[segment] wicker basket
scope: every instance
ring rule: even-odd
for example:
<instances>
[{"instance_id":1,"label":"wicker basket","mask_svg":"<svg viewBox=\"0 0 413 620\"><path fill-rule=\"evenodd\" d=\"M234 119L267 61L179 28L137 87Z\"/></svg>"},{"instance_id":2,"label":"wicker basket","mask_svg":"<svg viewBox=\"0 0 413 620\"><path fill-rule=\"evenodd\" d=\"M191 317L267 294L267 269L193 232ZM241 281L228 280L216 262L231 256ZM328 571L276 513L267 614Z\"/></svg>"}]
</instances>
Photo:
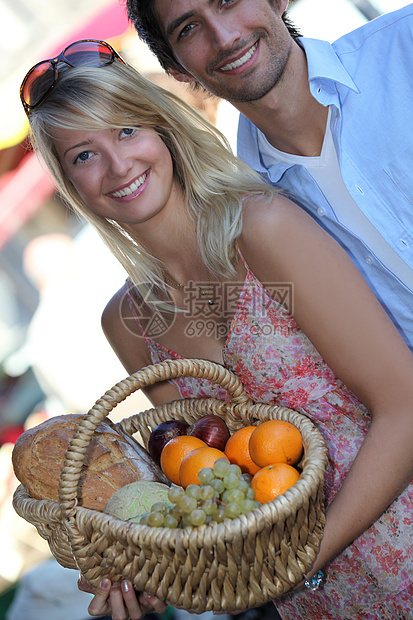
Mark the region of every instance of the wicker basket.
<instances>
[{"instance_id":1,"label":"wicker basket","mask_svg":"<svg viewBox=\"0 0 413 620\"><path fill-rule=\"evenodd\" d=\"M252 403L238 378L219 365L199 360L173 360L147 367L120 382L99 399L81 422L68 449L60 480L60 503L32 499L21 485L16 491L12 502L18 514L36 526L40 535L47 540L54 557L65 567L78 568L91 585L96 586L105 576L114 581L130 579L137 591L144 591L176 606L200 612L213 610L232 612L258 606L290 590L312 565L318 550L324 525L323 481L327 458L325 444L318 430L306 417L288 408ZM231 400L227 401L212 398L184 399L153 408L123 420L118 424L131 436L139 431L145 448L152 429L161 422L170 419L183 419L189 423L210 412L225 419L231 433L245 425L257 424L267 419L284 419L295 425L302 434L304 446L301 476L297 483L281 496L247 514L233 520L182 529L152 528L148 526L127 523L100 512L76 506L77 487L86 449L97 427L114 408L137 389L179 376L190 376L208 379L226 389Z\"/></svg>"}]
</instances>

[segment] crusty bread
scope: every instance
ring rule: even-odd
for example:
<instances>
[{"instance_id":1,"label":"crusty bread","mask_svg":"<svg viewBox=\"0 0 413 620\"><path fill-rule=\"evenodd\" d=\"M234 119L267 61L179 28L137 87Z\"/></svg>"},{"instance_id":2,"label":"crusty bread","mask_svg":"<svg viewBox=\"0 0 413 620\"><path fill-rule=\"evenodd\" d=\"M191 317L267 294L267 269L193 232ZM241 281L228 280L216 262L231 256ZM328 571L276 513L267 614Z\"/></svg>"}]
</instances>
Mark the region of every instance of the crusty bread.
<instances>
[{"instance_id":1,"label":"crusty bread","mask_svg":"<svg viewBox=\"0 0 413 620\"><path fill-rule=\"evenodd\" d=\"M87 450L82 473L79 482L79 504L90 509L102 510L113 493L126 484L140 480L166 482L165 477L144 449L107 418L98 427ZM65 453L72 437L83 416L74 414L67 414L54 417L24 432L17 440L12 455L13 468L17 477L32 498L58 501L58 486Z\"/></svg>"}]
</instances>

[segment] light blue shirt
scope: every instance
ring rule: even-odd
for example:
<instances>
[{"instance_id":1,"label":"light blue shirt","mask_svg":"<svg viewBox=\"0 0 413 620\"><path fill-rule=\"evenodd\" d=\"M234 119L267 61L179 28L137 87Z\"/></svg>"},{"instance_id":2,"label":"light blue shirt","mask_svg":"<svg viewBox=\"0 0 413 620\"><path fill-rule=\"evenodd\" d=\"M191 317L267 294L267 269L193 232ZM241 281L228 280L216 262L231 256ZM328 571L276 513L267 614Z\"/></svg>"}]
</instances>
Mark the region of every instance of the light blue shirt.
<instances>
[{"instance_id":1,"label":"light blue shirt","mask_svg":"<svg viewBox=\"0 0 413 620\"><path fill-rule=\"evenodd\" d=\"M413 269L413 3L399 10L385 15L340 38L333 44L319 40L299 38L307 56L310 90L315 99L325 106L331 106L331 127L333 138L339 157L342 176L348 191L359 207L394 251ZM238 129L238 155L262 175L265 180L280 187L342 245L350 256L409 346L413 351L413 292L381 263L364 241L339 222L331 206L312 177L303 166L277 161L266 167L263 163L258 146L258 129L241 114Z\"/></svg>"}]
</instances>

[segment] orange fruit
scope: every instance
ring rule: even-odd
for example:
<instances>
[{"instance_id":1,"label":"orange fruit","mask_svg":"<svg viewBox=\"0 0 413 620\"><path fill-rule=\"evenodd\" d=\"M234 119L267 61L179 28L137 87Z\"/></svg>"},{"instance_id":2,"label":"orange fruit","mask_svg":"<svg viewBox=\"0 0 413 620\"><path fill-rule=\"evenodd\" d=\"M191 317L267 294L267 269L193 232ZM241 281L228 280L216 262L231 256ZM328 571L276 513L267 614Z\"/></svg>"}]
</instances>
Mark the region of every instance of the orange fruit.
<instances>
[{"instance_id":1,"label":"orange fruit","mask_svg":"<svg viewBox=\"0 0 413 620\"><path fill-rule=\"evenodd\" d=\"M228 440L225 446L224 451L231 463L236 464L240 467L243 473L247 473L253 476L261 468L255 464L251 457L249 449L249 442L251 435L257 427L255 426L246 426L235 432Z\"/></svg>"},{"instance_id":2,"label":"orange fruit","mask_svg":"<svg viewBox=\"0 0 413 620\"><path fill-rule=\"evenodd\" d=\"M275 463L262 468L254 475L251 482L251 486L255 492L255 499L263 504L273 500L274 498L283 493L289 488L295 484L300 477L299 472L293 467L285 463Z\"/></svg>"},{"instance_id":3,"label":"orange fruit","mask_svg":"<svg viewBox=\"0 0 413 620\"><path fill-rule=\"evenodd\" d=\"M191 452L182 460L179 471L179 475L180 485L184 488L191 484L200 484L198 477L198 472L203 468L208 467L212 468L216 460L220 458L227 458L224 452L212 447L207 446L205 447L200 447Z\"/></svg>"},{"instance_id":4,"label":"orange fruit","mask_svg":"<svg viewBox=\"0 0 413 620\"><path fill-rule=\"evenodd\" d=\"M264 467L279 462L287 463L293 465L297 463L302 455L303 445L301 433L294 425L286 421L280 420L268 420L257 426L250 438L249 445L249 449L252 460L260 467Z\"/></svg>"},{"instance_id":5,"label":"orange fruit","mask_svg":"<svg viewBox=\"0 0 413 620\"><path fill-rule=\"evenodd\" d=\"M183 459L192 451L201 447L207 447L207 444L199 438L187 435L182 435L171 439L164 447L161 453L161 461L160 459L161 468L164 473L172 483L179 485L179 469Z\"/></svg>"}]
</instances>

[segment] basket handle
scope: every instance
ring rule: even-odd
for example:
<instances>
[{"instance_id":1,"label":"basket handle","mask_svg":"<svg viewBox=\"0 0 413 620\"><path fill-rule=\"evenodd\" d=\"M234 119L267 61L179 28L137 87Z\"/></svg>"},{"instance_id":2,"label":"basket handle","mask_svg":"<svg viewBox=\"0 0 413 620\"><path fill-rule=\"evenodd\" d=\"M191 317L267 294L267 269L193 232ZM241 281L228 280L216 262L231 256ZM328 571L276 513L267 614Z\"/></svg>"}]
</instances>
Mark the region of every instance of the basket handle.
<instances>
[{"instance_id":1,"label":"basket handle","mask_svg":"<svg viewBox=\"0 0 413 620\"><path fill-rule=\"evenodd\" d=\"M118 383L104 394L89 411L80 423L73 436L67 449L59 483L59 503L68 533L69 539L72 545L79 535L74 526L74 520L77 503L77 488L87 448L91 441L95 430L111 411L121 402L137 390L155 383L173 378L188 376L207 379L226 389L231 397L231 402L234 407L247 405L253 402L246 393L242 384L238 377L220 365L209 361L193 359L181 359L167 361L145 367Z\"/></svg>"}]
</instances>

